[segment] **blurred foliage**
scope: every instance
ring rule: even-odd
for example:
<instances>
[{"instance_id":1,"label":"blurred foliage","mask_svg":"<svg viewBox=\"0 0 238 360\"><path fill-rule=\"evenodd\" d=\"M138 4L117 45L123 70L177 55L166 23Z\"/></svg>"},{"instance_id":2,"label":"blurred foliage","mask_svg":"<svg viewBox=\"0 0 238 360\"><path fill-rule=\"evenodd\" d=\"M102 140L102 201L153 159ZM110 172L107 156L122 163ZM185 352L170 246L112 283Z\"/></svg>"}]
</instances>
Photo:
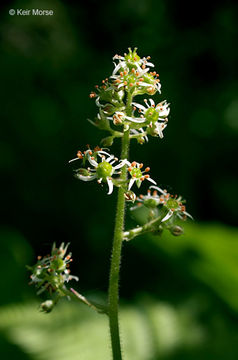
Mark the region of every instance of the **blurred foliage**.
<instances>
[{"instance_id":1,"label":"blurred foliage","mask_svg":"<svg viewBox=\"0 0 238 360\"><path fill-rule=\"evenodd\" d=\"M0 23L1 137L0 141L1 201L1 262L2 266L0 308L0 346L3 357L14 359L52 359L58 358L90 360L96 347L99 360L110 357L106 319L74 304L64 303L48 317L37 313L34 290L28 287L25 264L33 264L36 256L49 252L53 242L70 242L74 260L72 272L79 275L79 290L88 292L90 296L102 296L99 291L106 293L116 193L109 197L96 183L85 184L74 179L67 162L88 143L95 147L102 136L86 121L96 115L95 103L87 97L94 85L110 74L112 67L111 57L116 53L122 53L129 47L137 46L141 55L151 55L161 79L163 93L157 100L167 99L171 104L171 113L163 140L155 139L140 147L133 143L131 149L131 160L136 159L151 167L151 176L171 192L181 194L187 199L187 209L195 218L195 223L187 226L185 235L177 238L165 234L161 237L142 237L124 246L121 279L123 343L128 359L158 360L237 359L238 264L237 259L237 168L238 104L235 74L237 57L235 42L237 31L235 13L236 1L202 1L198 3L170 0L138 0L67 2L52 0L17 0L2 4ZM55 10L53 17L9 16L9 8L43 8ZM112 151L118 152L119 147L116 143Z\"/></svg>"},{"instance_id":2,"label":"blurred foliage","mask_svg":"<svg viewBox=\"0 0 238 360\"><path fill-rule=\"evenodd\" d=\"M141 237L131 243L136 261L128 277L129 283L131 276L135 280L139 277L142 270L146 273L148 281L153 283L153 294L143 287L143 283L134 295L133 306L123 299L120 314L123 346L125 358L139 360L210 359L236 359L238 355L237 338L238 299L236 290L238 286L238 265L237 261L238 243L238 231L219 225L199 225L191 224L186 226L186 234L180 238L170 235ZM109 335L106 316L97 314L83 305L68 301L59 304L49 316L39 312L39 304L28 300L23 303L1 306L0 311L0 337L6 355L14 349L16 359L48 360L65 358L85 360L95 359L95 348L98 360L110 359ZM98 293L88 294L93 299L103 296ZM167 280L166 288L170 290L164 293L164 286ZM182 282L183 288L177 290Z\"/></svg>"}]
</instances>

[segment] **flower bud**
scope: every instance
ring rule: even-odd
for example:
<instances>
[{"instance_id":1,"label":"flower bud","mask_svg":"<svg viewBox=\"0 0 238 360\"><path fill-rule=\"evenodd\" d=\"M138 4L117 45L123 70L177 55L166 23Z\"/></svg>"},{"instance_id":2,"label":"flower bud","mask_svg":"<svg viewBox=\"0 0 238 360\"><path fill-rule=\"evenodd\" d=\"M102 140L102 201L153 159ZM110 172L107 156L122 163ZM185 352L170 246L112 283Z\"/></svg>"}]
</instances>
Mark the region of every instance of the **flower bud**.
<instances>
[{"instance_id":1,"label":"flower bud","mask_svg":"<svg viewBox=\"0 0 238 360\"><path fill-rule=\"evenodd\" d=\"M169 229L172 235L177 236L179 236L183 234L184 233L183 228L177 225L173 226Z\"/></svg>"},{"instance_id":2,"label":"flower bud","mask_svg":"<svg viewBox=\"0 0 238 360\"><path fill-rule=\"evenodd\" d=\"M40 307L40 311L47 313L51 312L54 306L54 304L53 300L46 300L45 302L41 303Z\"/></svg>"},{"instance_id":3,"label":"flower bud","mask_svg":"<svg viewBox=\"0 0 238 360\"><path fill-rule=\"evenodd\" d=\"M130 202L134 203L136 199L136 195L133 191L129 190L131 191L128 191L125 193L124 194L126 200Z\"/></svg>"},{"instance_id":4,"label":"flower bud","mask_svg":"<svg viewBox=\"0 0 238 360\"><path fill-rule=\"evenodd\" d=\"M101 140L101 144L106 147L114 145L113 144L114 138L113 136L109 136Z\"/></svg>"}]
</instances>

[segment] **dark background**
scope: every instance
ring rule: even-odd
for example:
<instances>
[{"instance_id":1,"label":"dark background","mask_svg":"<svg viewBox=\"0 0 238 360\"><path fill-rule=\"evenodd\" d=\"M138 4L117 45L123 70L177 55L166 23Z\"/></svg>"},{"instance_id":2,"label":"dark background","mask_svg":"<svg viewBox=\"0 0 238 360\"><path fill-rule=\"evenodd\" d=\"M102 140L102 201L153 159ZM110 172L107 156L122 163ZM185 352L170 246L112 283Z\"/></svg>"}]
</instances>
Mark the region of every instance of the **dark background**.
<instances>
[{"instance_id":1,"label":"dark background","mask_svg":"<svg viewBox=\"0 0 238 360\"><path fill-rule=\"evenodd\" d=\"M235 75L237 55L236 48L237 25L235 16L236 4L231 1L205 1L195 2L152 0L90 1L18 1L5 3L1 10L1 59L1 139L0 144L1 190L1 236L2 292L0 300L3 309L14 304L25 306L35 300L34 289L28 288L25 264L34 263L36 255L48 253L53 242L70 242L74 260L72 272L80 277L78 288L84 293L105 295L107 285L116 198L116 191L110 196L96 182L84 183L73 178L72 167L67 164L79 149L84 150L86 145L96 146L106 134L101 134L86 120L95 118L97 108L88 95L95 85L113 71L112 56L116 53L122 54L130 47L137 47L140 56L150 55L160 75L163 93L155 97L156 102L166 99L172 106L164 139L150 138L149 143L141 146L133 142L131 146L131 158L151 167L151 176L174 193L182 194L187 200L187 210L195 217L195 223L189 225L186 235L177 239L167 235L163 238L144 237L124 246L122 263L121 290L122 303L136 307L146 296L156 303L163 301L170 306L185 306L190 299L199 305L196 314L190 317L204 329L203 340L198 344L192 344L189 348L182 343L176 349L164 353L156 350L148 360L167 359L237 359L238 351L235 346L237 339L238 283L237 204L237 166L238 102ZM6 328L2 327L3 351L14 359L20 358L21 342L7 336ZM12 8L34 9L54 9L54 16L9 16L8 11ZM115 144L112 150L119 156L119 145ZM28 348L21 356L30 356ZM90 359L85 355L78 359ZM148 188L144 184L143 193Z\"/></svg>"}]
</instances>

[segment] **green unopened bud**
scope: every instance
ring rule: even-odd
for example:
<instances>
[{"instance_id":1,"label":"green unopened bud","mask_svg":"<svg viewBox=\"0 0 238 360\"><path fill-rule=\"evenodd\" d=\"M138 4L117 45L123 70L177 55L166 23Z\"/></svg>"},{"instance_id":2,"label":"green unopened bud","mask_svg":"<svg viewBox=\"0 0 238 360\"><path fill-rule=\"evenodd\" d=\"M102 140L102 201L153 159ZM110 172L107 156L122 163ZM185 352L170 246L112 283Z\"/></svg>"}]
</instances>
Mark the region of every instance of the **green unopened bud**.
<instances>
[{"instance_id":1,"label":"green unopened bud","mask_svg":"<svg viewBox=\"0 0 238 360\"><path fill-rule=\"evenodd\" d=\"M177 225L173 226L169 229L172 235L177 236L179 236L183 234L184 233L183 228Z\"/></svg>"},{"instance_id":2,"label":"green unopened bud","mask_svg":"<svg viewBox=\"0 0 238 360\"><path fill-rule=\"evenodd\" d=\"M108 146L112 146L113 145L114 137L112 136L108 136L110 137L107 137L101 140L102 145L106 147Z\"/></svg>"},{"instance_id":3,"label":"green unopened bud","mask_svg":"<svg viewBox=\"0 0 238 360\"><path fill-rule=\"evenodd\" d=\"M77 179L79 175L88 176L90 176L90 173L87 169L81 168L77 170L75 176Z\"/></svg>"},{"instance_id":4,"label":"green unopened bud","mask_svg":"<svg viewBox=\"0 0 238 360\"><path fill-rule=\"evenodd\" d=\"M46 300L45 302L41 303L40 307L40 311L47 313L51 312L54 306L54 304L53 300Z\"/></svg>"},{"instance_id":5,"label":"green unopened bud","mask_svg":"<svg viewBox=\"0 0 238 360\"><path fill-rule=\"evenodd\" d=\"M128 50L128 54L125 54L125 61L129 62L130 63L128 64L137 62L141 59L140 58L137 53L137 48L134 48L133 52L130 47L129 49L128 47L129 52Z\"/></svg>"},{"instance_id":6,"label":"green unopened bud","mask_svg":"<svg viewBox=\"0 0 238 360\"><path fill-rule=\"evenodd\" d=\"M103 112L107 114L107 115L111 115L115 113L114 112L117 110L116 107L111 104L108 103L104 105L103 108Z\"/></svg>"}]
</instances>

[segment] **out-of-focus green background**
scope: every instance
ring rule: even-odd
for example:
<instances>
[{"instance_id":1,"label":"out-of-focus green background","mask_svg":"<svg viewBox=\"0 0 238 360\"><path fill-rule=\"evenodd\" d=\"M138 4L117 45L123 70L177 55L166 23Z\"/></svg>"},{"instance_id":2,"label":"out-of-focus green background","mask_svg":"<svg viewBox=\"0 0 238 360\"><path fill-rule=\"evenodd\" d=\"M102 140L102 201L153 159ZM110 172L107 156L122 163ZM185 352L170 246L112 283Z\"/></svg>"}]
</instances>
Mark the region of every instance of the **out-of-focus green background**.
<instances>
[{"instance_id":1,"label":"out-of-focus green background","mask_svg":"<svg viewBox=\"0 0 238 360\"><path fill-rule=\"evenodd\" d=\"M132 143L130 157L151 167L151 176L174 193L182 194L187 200L187 209L196 220L186 226L184 236L177 238L170 235L141 237L125 245L123 251L120 292L121 296L121 325L125 360L201 360L238 359L238 231L236 227L237 209L237 185L235 174L237 169L238 101L235 76L237 21L235 17L235 1L213 1L187 2L174 0L68 1L10 1L2 6L0 27L1 125L0 157L1 177L1 246L0 347L2 359L33 360L103 360L110 359L109 333L106 319L75 303L63 302L49 315L38 313L39 299L28 285L28 275L24 264L34 264L37 255L48 253L53 242L70 241L74 259L72 272L80 277L75 288L94 299L104 299L107 287L116 195L109 196L97 183L83 183L73 178L72 169L67 163L86 143L96 147L102 135L86 120L96 115L95 103L87 97L94 86L111 73L113 67L111 58L116 53L124 54L128 46L137 47L142 56L151 55L162 82L162 95L156 97L156 101L167 99L171 104L171 113L164 139L152 138L149 143L142 146ZM53 9L54 16L9 16L9 9ZM119 152L116 144L113 150Z\"/></svg>"}]
</instances>

